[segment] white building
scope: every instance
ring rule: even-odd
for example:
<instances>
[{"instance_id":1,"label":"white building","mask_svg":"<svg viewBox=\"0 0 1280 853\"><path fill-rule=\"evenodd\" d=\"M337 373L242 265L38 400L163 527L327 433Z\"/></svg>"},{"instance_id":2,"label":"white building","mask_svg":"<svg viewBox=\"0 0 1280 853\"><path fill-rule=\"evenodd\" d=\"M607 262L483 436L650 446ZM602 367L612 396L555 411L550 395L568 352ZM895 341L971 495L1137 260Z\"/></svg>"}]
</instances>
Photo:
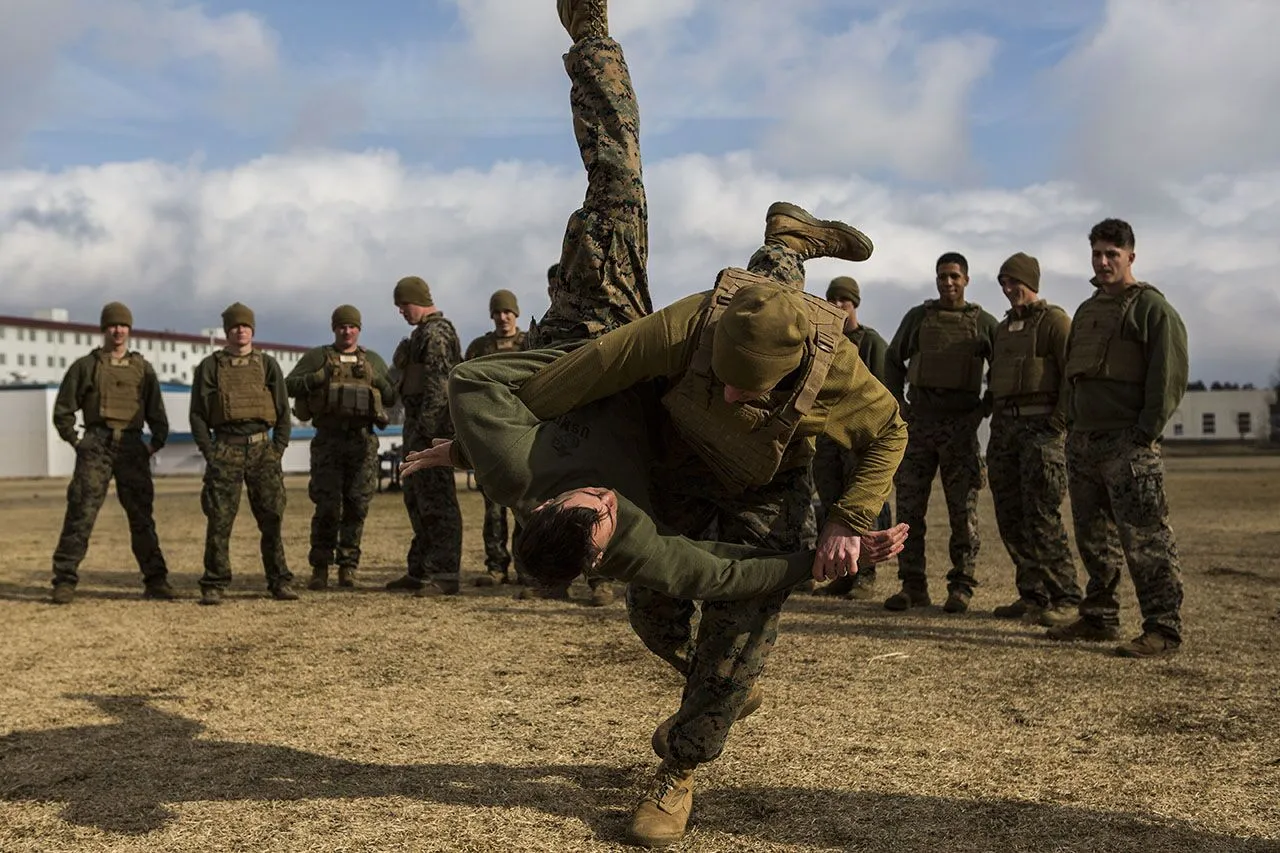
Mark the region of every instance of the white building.
<instances>
[{"instance_id":1,"label":"white building","mask_svg":"<svg viewBox=\"0 0 1280 853\"><path fill-rule=\"evenodd\" d=\"M1166 425L1163 436L1166 440L1245 441L1264 442L1270 440L1272 434L1271 409L1276 393L1270 389L1243 389L1239 390L1198 390L1188 391Z\"/></svg>"},{"instance_id":2,"label":"white building","mask_svg":"<svg viewBox=\"0 0 1280 853\"><path fill-rule=\"evenodd\" d=\"M0 384L58 384L71 363L102 343L102 332L97 326L68 322L66 309L49 309L29 318L0 315ZM211 329L197 335L139 329L133 329L129 347L139 352L151 363L162 383L190 385L196 364L225 343L221 329ZM309 348L300 346L255 341L255 348L276 357L286 375Z\"/></svg>"}]
</instances>

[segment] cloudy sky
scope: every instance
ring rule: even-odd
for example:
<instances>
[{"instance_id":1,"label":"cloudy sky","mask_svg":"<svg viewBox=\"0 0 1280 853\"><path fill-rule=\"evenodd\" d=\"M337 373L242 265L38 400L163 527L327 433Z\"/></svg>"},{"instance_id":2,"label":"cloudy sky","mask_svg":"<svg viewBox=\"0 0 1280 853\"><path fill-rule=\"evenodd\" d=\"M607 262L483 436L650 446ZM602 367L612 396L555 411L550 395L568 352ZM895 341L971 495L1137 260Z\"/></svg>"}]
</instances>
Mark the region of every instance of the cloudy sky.
<instances>
[{"instance_id":1,"label":"cloudy sky","mask_svg":"<svg viewBox=\"0 0 1280 853\"><path fill-rule=\"evenodd\" d=\"M833 274L853 274L864 286L863 320L890 336L906 308L932 294L932 261L944 250L960 250L972 260L971 300L1003 312L994 271L1015 250L1038 255L1045 273L1043 296L1073 309L1090 291L1087 231L1101 217L1121 216L1137 231L1137 274L1165 291L1189 325L1195 378L1267 382L1280 356L1280 112L1280 64L1273 59L1280 3L1270 0L1038 0L613 0L613 32L625 45L641 103L651 221L651 275L657 304L709 287L720 267L743 264L760 240L766 205L781 198L858 225L876 241L867 263L811 262L809 289L820 292ZM422 274L465 340L487 329L487 294L502 286L519 294L526 319L545 309L543 271L557 256L564 220L581 198L583 179L571 133L561 55L568 44L550 0L208 0L0 0L0 314L62 306L91 323L107 298L130 301L140 326L190 331L216 324L222 307L238 299L256 308L260 339L307 344L323 342L331 307L350 300L365 312L365 342L388 353L405 330L391 303L391 287L402 274Z\"/></svg>"}]
</instances>

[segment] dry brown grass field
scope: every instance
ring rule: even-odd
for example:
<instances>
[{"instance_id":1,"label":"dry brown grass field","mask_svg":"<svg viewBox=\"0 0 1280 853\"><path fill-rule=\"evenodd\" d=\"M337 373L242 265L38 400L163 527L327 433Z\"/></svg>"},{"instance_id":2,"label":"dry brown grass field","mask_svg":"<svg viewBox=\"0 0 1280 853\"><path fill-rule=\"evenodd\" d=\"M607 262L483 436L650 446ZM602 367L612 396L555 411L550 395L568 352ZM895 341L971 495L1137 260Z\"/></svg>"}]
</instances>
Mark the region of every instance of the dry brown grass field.
<instances>
[{"instance_id":1,"label":"dry brown grass field","mask_svg":"<svg viewBox=\"0 0 1280 853\"><path fill-rule=\"evenodd\" d=\"M0 851L142 851L619 850L638 787L655 765L648 735L677 705L679 682L630 632L621 602L600 610L562 602L514 602L509 589L467 591L459 598L418 600L381 591L381 583L400 573L408 528L399 494L378 495L366 533L364 589L310 594L291 604L268 600L246 505L233 538L234 585L224 607L202 608L195 603L203 543L197 479L159 482L158 527L182 602L143 602L121 510L112 498L103 510L73 606L48 605L48 563L63 514L62 481L0 482L0 607L4 639L0 654ZM692 851L1240 851L1280 851L1280 620L1280 458L1172 458L1168 483L1184 568L1186 640L1182 654L1162 661L1119 660L1100 645L1053 645L1036 629L990 618L990 609L1013 596L1011 565L996 536L989 498L984 493L981 580L970 614L949 617L937 608L896 616L875 605L793 595L765 677L766 705L736 728L723 758L699 770L691 832L680 849ZM310 509L303 478L291 478L286 535L291 564L303 583ZM467 581L481 569L479 495L464 491ZM936 489L928 550L936 579L944 573L946 518ZM1126 579L1125 632L1136 633L1139 621Z\"/></svg>"}]
</instances>

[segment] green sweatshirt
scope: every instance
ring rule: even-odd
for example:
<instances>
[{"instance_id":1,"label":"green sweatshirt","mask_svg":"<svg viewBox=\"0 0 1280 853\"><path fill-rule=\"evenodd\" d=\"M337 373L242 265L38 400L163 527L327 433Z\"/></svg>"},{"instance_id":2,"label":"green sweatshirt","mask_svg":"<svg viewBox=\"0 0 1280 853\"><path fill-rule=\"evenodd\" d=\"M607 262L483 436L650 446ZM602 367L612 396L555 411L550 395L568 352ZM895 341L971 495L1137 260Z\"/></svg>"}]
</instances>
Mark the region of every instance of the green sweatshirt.
<instances>
[{"instance_id":1,"label":"green sweatshirt","mask_svg":"<svg viewBox=\"0 0 1280 853\"><path fill-rule=\"evenodd\" d=\"M314 348L305 353L285 379L287 394L292 398L305 397L324 386L328 380L324 373L330 352L336 351L335 346L331 344ZM385 409L394 406L397 400L395 384L391 381L388 367L382 357L372 350L362 348L372 373L371 383L378 391ZM344 426L344 418L334 415L318 415L311 420L317 428L328 426Z\"/></svg>"},{"instance_id":2,"label":"green sweatshirt","mask_svg":"<svg viewBox=\"0 0 1280 853\"><path fill-rule=\"evenodd\" d=\"M254 419L227 423L217 429L223 435L249 435L268 429L273 429L272 439L280 453L286 449L291 435L291 419L284 375L277 361L268 353L260 353L263 358L267 384L275 400L276 416L274 424ZM194 440L201 452L207 457L212 449L213 435L209 422L212 397L218 393L218 364L216 353L208 356L197 365L193 375L189 419Z\"/></svg>"},{"instance_id":3,"label":"green sweatshirt","mask_svg":"<svg viewBox=\"0 0 1280 853\"><path fill-rule=\"evenodd\" d=\"M1135 428L1149 441L1160 437L1169 419L1185 394L1189 371L1188 339L1185 327L1178 313L1158 290L1146 287L1132 302L1122 321L1121 338L1142 343L1147 365L1146 381L1141 385L1106 379L1078 378L1068 389L1068 419L1071 430L1082 432ZM1099 288L1090 300L1116 299Z\"/></svg>"},{"instance_id":4,"label":"green sweatshirt","mask_svg":"<svg viewBox=\"0 0 1280 853\"><path fill-rule=\"evenodd\" d=\"M886 364L888 344L878 332L872 328L861 324L858 328L845 332L845 336L857 349L860 358L870 371L873 377L882 383L886 381Z\"/></svg>"},{"instance_id":5,"label":"green sweatshirt","mask_svg":"<svg viewBox=\"0 0 1280 853\"><path fill-rule=\"evenodd\" d=\"M60 437L74 447L81 440L75 429L77 411L86 412L86 426L102 426L102 420L94 415L99 409L99 396L95 384L98 358L96 349L89 354L74 361L61 382L52 412L52 422ZM166 444L169 432L169 424L158 379L153 368L140 353L129 351L128 358L143 360L145 368L141 394L144 419L150 431L150 445L155 452Z\"/></svg>"},{"instance_id":6,"label":"green sweatshirt","mask_svg":"<svg viewBox=\"0 0 1280 853\"><path fill-rule=\"evenodd\" d=\"M537 350L484 357L455 366L449 378L449 400L457 436L453 446L456 466L473 468L488 497L512 509L523 522L538 504L569 489L594 486L613 489L618 497L617 526L596 572L601 575L651 588L673 597L696 600L742 600L785 588L810 577L813 551L784 554L735 545L693 542L681 536L661 535L651 516L648 471L653 455L640 393L631 390L580 408L553 421L542 422L521 401L517 392L537 372L563 356L558 350Z\"/></svg>"},{"instance_id":7,"label":"green sweatshirt","mask_svg":"<svg viewBox=\"0 0 1280 853\"><path fill-rule=\"evenodd\" d=\"M711 292L689 296L662 310L624 326L582 346L538 374L521 389L520 397L537 417L551 419L651 379L663 378L679 382L698 345L698 325ZM893 476L906 448L907 434L895 400L874 377L847 338L840 338L829 373L812 409L803 416L794 434L792 445L824 434L845 449L854 451L858 461L844 494L829 511L829 517L846 525L857 534L875 530L878 514L891 489Z\"/></svg>"},{"instance_id":8,"label":"green sweatshirt","mask_svg":"<svg viewBox=\"0 0 1280 853\"><path fill-rule=\"evenodd\" d=\"M913 308L906 314L888 347L885 384L901 404L909 404L912 416L937 417L953 417L967 415L981 408L990 409L990 396L958 389L945 389L911 386L909 393L904 394L909 362L920 350L919 335L930 301ZM978 322L978 334L982 344L979 356L989 363L994 349L994 338L998 323L997 319L986 311L980 311ZM970 307L974 303L967 303L956 310Z\"/></svg>"}]
</instances>

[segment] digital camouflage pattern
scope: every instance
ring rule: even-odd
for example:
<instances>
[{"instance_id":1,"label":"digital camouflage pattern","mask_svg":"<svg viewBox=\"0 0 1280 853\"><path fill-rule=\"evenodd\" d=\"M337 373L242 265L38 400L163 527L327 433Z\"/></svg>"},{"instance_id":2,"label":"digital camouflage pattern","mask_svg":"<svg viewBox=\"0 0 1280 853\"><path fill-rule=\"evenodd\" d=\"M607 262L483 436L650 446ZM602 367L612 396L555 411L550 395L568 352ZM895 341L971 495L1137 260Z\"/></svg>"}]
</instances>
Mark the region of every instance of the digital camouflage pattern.
<instances>
[{"instance_id":1,"label":"digital camouflage pattern","mask_svg":"<svg viewBox=\"0 0 1280 853\"><path fill-rule=\"evenodd\" d=\"M203 575L200 581L200 587L226 589L232 578L229 551L230 536L239 508L242 484L247 492L251 511L260 532L260 550L268 587L274 589L293 580L288 568L281 533L286 496L281 465L282 447L270 439L249 444L233 444L226 441L215 441L208 452L201 496L201 505L207 520Z\"/></svg>"},{"instance_id":2,"label":"digital camouflage pattern","mask_svg":"<svg viewBox=\"0 0 1280 853\"><path fill-rule=\"evenodd\" d=\"M462 522L452 469L433 468L424 470L402 480L403 497L414 534L407 555L407 575L421 582L434 582L447 591L456 591L460 581ZM434 438L451 439L454 434L447 397L447 380L449 373L462 359L457 333L452 323L436 312L414 328L404 348L404 362L422 364L424 380L422 392L404 395L404 453L428 448Z\"/></svg>"},{"instance_id":3,"label":"digital camouflage pattern","mask_svg":"<svg viewBox=\"0 0 1280 853\"><path fill-rule=\"evenodd\" d=\"M309 496L314 505L308 562L314 571L325 572L331 564L352 572L359 567L363 529L372 499L377 490L379 466L377 437L368 427L347 429L319 428L310 444L310 467Z\"/></svg>"},{"instance_id":4,"label":"digital camouflage pattern","mask_svg":"<svg viewBox=\"0 0 1280 853\"><path fill-rule=\"evenodd\" d=\"M1135 429L1070 433L1066 443L1069 488L1077 547L1088 576L1085 598L1079 609L1083 619L1110 626L1118 626L1120 609L1117 591L1123 565L1127 563L1142 614L1144 632L1156 632L1180 643L1182 626L1180 612L1183 595L1177 544L1170 522L1164 487L1164 468L1160 448Z\"/></svg>"},{"instance_id":5,"label":"digital camouflage pattern","mask_svg":"<svg viewBox=\"0 0 1280 853\"><path fill-rule=\"evenodd\" d=\"M921 590L927 588L925 546L926 516L934 478L940 472L950 525L949 555L952 566L947 578L949 592L969 593L977 586L975 567L980 545L977 511L978 494L985 482L986 467L981 455L977 431L983 413L980 409L967 415L944 419L911 418L908 423L910 437L903 460L894 478L898 522L908 524L911 531L898 558L900 579L905 587Z\"/></svg>"},{"instance_id":6,"label":"digital camouflage pattern","mask_svg":"<svg viewBox=\"0 0 1280 853\"><path fill-rule=\"evenodd\" d=\"M1053 425L1049 416L1015 417L997 414L992 421L987 451L988 473L998 528L1015 568L1015 581L1021 599L1045 607L1073 606L1079 603L1081 595L1060 509L1068 486L1064 446L1065 432Z\"/></svg>"},{"instance_id":7,"label":"digital camouflage pattern","mask_svg":"<svg viewBox=\"0 0 1280 853\"><path fill-rule=\"evenodd\" d=\"M568 217L552 303L538 325L532 347L542 347L595 338L653 311L647 276L648 216L639 145L639 112L621 47L611 39L589 38L575 44L565 56L565 66L571 81L570 102L574 117L573 126L588 180L583 206Z\"/></svg>"},{"instance_id":8,"label":"digital camouflage pattern","mask_svg":"<svg viewBox=\"0 0 1280 853\"><path fill-rule=\"evenodd\" d=\"M87 551L91 533L113 477L116 481L117 495L128 520L132 551L147 584L166 580L167 568L159 543L153 517L154 487L150 465L150 451L138 432L125 433L119 440L113 439L107 430L90 428L77 444L75 469L67 491L67 508L61 535L53 556L53 583L75 585L78 581L78 568Z\"/></svg>"}]
</instances>

